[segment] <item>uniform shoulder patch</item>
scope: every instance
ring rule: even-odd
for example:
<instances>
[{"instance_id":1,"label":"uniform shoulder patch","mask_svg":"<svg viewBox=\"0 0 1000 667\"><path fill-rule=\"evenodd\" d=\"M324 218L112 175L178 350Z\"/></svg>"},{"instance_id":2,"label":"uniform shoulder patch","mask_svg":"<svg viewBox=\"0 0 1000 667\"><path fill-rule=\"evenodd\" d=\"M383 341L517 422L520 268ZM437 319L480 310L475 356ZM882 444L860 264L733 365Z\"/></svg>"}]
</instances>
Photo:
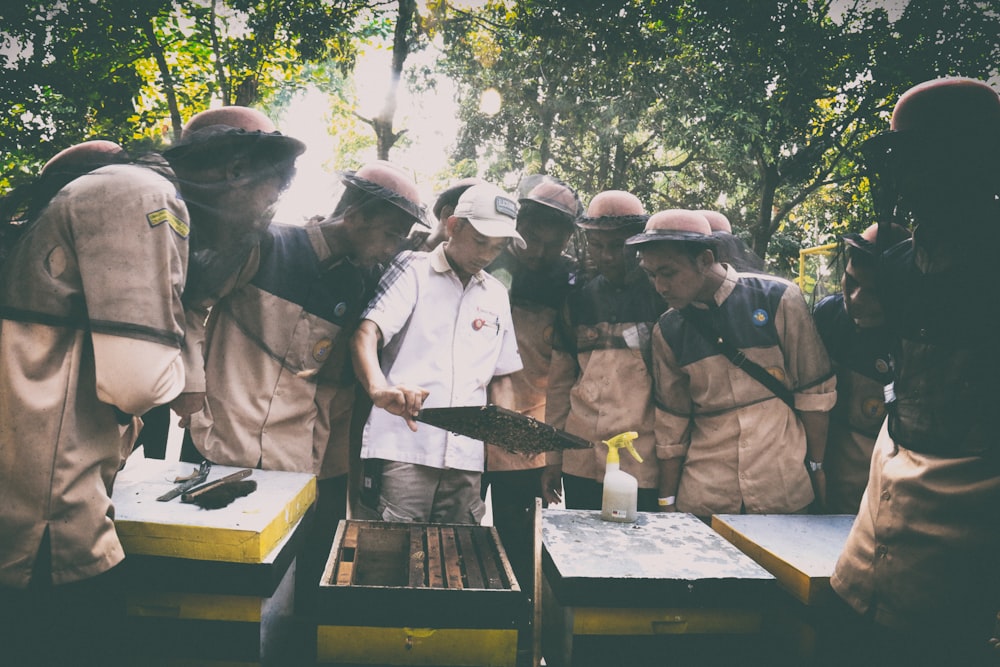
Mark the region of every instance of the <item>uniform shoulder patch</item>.
<instances>
[{"instance_id":1,"label":"uniform shoulder patch","mask_svg":"<svg viewBox=\"0 0 1000 667\"><path fill-rule=\"evenodd\" d=\"M176 233L182 238L187 239L190 232L190 225L166 208L162 208L155 211L148 213L146 217L150 227L156 227L165 223Z\"/></svg>"}]
</instances>

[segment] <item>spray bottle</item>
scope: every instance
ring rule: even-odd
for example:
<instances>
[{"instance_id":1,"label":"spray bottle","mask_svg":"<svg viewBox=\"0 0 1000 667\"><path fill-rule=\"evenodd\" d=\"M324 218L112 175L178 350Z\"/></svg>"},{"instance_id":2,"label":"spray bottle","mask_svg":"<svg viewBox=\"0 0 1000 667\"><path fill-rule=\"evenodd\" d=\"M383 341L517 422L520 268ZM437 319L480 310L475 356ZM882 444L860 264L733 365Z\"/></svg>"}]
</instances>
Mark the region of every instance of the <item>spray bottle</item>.
<instances>
[{"instance_id":1,"label":"spray bottle","mask_svg":"<svg viewBox=\"0 0 1000 667\"><path fill-rule=\"evenodd\" d=\"M635 449L632 443L638 436L638 432L630 431L615 436L604 442L608 447L608 451L604 481L601 518L608 521L625 522L635 522L637 515L637 500L638 482L634 477L620 469L620 449L624 447L641 464L642 459Z\"/></svg>"}]
</instances>

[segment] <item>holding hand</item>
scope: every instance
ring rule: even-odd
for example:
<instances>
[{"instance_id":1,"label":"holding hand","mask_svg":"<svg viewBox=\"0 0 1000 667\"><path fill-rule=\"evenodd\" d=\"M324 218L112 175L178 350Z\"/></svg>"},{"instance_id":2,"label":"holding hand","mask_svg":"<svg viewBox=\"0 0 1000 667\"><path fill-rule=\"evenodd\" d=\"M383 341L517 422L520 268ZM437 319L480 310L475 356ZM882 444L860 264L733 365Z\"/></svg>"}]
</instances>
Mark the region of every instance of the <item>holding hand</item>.
<instances>
[{"instance_id":1,"label":"holding hand","mask_svg":"<svg viewBox=\"0 0 1000 667\"><path fill-rule=\"evenodd\" d=\"M180 417L178 424L179 428L188 428L190 425L190 419L193 414L201 411L204 407L204 403L206 394L203 392L187 392L179 394L169 405L171 409Z\"/></svg>"},{"instance_id":2,"label":"holding hand","mask_svg":"<svg viewBox=\"0 0 1000 667\"><path fill-rule=\"evenodd\" d=\"M393 386L374 390L370 395L374 406L384 409L390 413L404 418L411 431L417 432L417 424L414 418L419 412L425 399L429 395L429 391L421 387L410 387L403 385Z\"/></svg>"},{"instance_id":3,"label":"holding hand","mask_svg":"<svg viewBox=\"0 0 1000 667\"><path fill-rule=\"evenodd\" d=\"M562 503L561 465L548 465L543 469L540 479L541 492L543 500L549 504Z\"/></svg>"}]
</instances>

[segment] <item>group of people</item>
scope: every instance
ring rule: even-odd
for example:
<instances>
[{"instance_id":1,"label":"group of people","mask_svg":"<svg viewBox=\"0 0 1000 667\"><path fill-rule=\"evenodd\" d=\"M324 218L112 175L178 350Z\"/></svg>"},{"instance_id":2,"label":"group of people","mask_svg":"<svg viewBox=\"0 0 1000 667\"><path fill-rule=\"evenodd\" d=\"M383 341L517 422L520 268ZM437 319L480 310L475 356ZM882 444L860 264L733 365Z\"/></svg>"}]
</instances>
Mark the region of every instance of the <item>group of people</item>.
<instances>
[{"instance_id":1,"label":"group of people","mask_svg":"<svg viewBox=\"0 0 1000 667\"><path fill-rule=\"evenodd\" d=\"M531 576L530 512L538 497L576 509L599 509L608 438L632 430L642 462L623 456L620 466L639 480L639 510L687 512L706 519L716 513L850 513L858 516L831 582L858 637L828 652L830 664L905 656L916 665L959 656L964 664L991 664L989 639L1000 603L1000 578L990 559L1000 545L1000 466L986 421L1000 364L988 336L997 302L985 292L1000 221L1000 97L983 82L949 77L917 85L898 100L889 130L865 145L883 221L844 239L843 291L810 310L795 283L768 274L718 211L670 209L648 215L639 198L623 190L601 191L585 207L572 187L548 175L526 176L513 194L480 179L462 179L438 196L432 226L412 176L390 162L376 161L342 175L343 194L332 213L299 226L272 222L270 211L291 180L302 143L277 131L266 115L243 107L216 108L192 116L176 143L161 154L132 159L111 142L86 142L53 157L27 195L8 198L4 220L0 294L0 627L16 629L11 644L39 663L113 646L123 552L114 530L112 487L151 410L168 404L186 429L183 459L316 474L318 502L299 568L297 594L307 611L340 518L387 520L479 524L489 489L494 522L519 576ZM528 456L416 421L421 409L490 404L531 416L593 443L593 448ZM68 634L64 644L45 643L53 627Z\"/></svg>"}]
</instances>

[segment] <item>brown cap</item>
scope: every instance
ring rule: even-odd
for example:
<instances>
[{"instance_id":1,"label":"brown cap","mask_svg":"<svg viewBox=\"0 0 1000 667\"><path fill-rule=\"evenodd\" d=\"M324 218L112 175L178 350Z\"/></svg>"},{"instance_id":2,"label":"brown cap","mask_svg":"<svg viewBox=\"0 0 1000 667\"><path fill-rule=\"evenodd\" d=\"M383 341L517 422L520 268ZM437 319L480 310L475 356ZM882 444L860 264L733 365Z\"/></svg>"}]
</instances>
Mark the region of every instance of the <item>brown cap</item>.
<instances>
[{"instance_id":1,"label":"brown cap","mask_svg":"<svg viewBox=\"0 0 1000 667\"><path fill-rule=\"evenodd\" d=\"M582 214L582 205L575 191L569 186L556 178L546 175L537 174L524 178L518 189L520 193L519 202L531 201L553 209L568 216L573 221Z\"/></svg>"},{"instance_id":2,"label":"brown cap","mask_svg":"<svg viewBox=\"0 0 1000 667\"><path fill-rule=\"evenodd\" d=\"M696 211L681 209L672 209L656 213L649 218L642 233L629 238L625 244L632 246L665 242L696 242L710 246L714 244L711 227L705 216Z\"/></svg>"},{"instance_id":3,"label":"brown cap","mask_svg":"<svg viewBox=\"0 0 1000 667\"><path fill-rule=\"evenodd\" d=\"M251 150L255 152L276 154L276 159L292 159L303 153L306 147L304 143L277 131L272 121L260 111L244 106L227 106L205 110L192 116L183 128L180 140L162 153L171 162L233 150Z\"/></svg>"},{"instance_id":4,"label":"brown cap","mask_svg":"<svg viewBox=\"0 0 1000 667\"><path fill-rule=\"evenodd\" d=\"M430 227L425 218L425 209L420 200L419 191L412 176L400 167L385 160L377 160L366 164L356 171L349 171L342 174L341 181L345 185L363 190L394 205L422 225Z\"/></svg>"},{"instance_id":5,"label":"brown cap","mask_svg":"<svg viewBox=\"0 0 1000 667\"><path fill-rule=\"evenodd\" d=\"M55 173L78 172L88 171L109 164L121 163L127 160L127 154L121 146L115 142L104 140L92 140L79 143L62 150L46 162L39 175L44 176Z\"/></svg>"},{"instance_id":6,"label":"brown cap","mask_svg":"<svg viewBox=\"0 0 1000 667\"><path fill-rule=\"evenodd\" d=\"M702 209L696 211L704 216L709 222L712 232L719 232L732 233L732 227L728 218L720 212L706 209Z\"/></svg>"},{"instance_id":7,"label":"brown cap","mask_svg":"<svg viewBox=\"0 0 1000 667\"><path fill-rule=\"evenodd\" d=\"M609 190L597 194L591 201L584 216L577 220L577 224L581 229L598 230L613 230L628 227L643 225L647 221L648 217L640 200L634 195L628 192L620 190Z\"/></svg>"}]
</instances>

